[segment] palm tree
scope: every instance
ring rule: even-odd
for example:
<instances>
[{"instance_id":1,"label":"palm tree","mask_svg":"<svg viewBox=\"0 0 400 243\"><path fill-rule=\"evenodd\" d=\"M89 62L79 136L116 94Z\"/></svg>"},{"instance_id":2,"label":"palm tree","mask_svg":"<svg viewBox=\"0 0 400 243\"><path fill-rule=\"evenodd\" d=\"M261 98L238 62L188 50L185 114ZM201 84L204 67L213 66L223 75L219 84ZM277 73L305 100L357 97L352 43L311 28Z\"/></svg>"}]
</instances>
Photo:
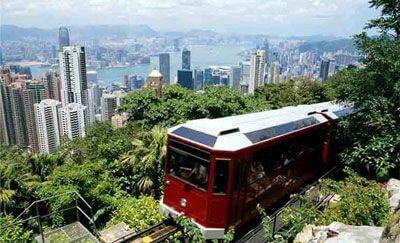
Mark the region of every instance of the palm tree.
<instances>
[{"instance_id":1,"label":"palm tree","mask_svg":"<svg viewBox=\"0 0 400 243\"><path fill-rule=\"evenodd\" d=\"M160 196L160 191L162 183L163 159L166 148L166 132L162 127L156 126L149 132L144 132L139 135L140 139L136 139L132 141L132 149L121 157L121 163L130 165L132 168L134 173L138 173L140 178L137 183L137 188L140 193L149 194L156 197Z\"/></svg>"}]
</instances>

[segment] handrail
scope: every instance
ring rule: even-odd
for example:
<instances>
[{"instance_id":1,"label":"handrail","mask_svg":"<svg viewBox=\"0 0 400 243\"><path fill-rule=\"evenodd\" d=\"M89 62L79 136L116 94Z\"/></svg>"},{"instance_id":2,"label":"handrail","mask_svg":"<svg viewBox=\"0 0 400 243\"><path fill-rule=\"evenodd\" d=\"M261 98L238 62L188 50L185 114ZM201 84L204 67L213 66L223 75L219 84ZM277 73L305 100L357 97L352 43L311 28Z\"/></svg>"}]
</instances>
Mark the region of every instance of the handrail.
<instances>
[{"instance_id":1,"label":"handrail","mask_svg":"<svg viewBox=\"0 0 400 243\"><path fill-rule=\"evenodd\" d=\"M2 233L9 227L14 225L26 223L30 220L37 220L40 225L40 219L48 217L54 214L64 212L69 210L76 209L77 211L77 219L79 222L78 212L80 212L88 219L90 224L92 224L94 232L97 234L97 229L94 222L93 217L93 209L90 205L78 192L74 191L69 191L71 192L66 192L56 195L41 199L37 200L33 202L26 208L16 217L12 221L12 222L6 225L1 227L0 233ZM70 194L74 196L73 200L75 200L75 205L67 208L60 209L55 212L51 212L41 216L38 210L38 205L41 203L46 202L52 199L61 197L62 196ZM77 199L79 199L83 202L85 206L87 206L90 211L91 217L87 214L79 207L77 203ZM35 205L36 209L36 215L30 217L26 219L21 219L23 215L29 212ZM40 232L41 235L44 232ZM40 228L39 231L42 231Z\"/></svg>"}]
</instances>

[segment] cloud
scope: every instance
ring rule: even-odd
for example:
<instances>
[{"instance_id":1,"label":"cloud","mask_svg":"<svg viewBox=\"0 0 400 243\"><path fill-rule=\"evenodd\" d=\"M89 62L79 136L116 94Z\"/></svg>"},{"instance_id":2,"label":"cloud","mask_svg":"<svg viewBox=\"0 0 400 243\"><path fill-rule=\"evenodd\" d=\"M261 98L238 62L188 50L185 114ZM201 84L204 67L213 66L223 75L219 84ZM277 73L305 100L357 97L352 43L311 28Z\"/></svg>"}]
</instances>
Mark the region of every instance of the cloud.
<instances>
[{"instance_id":1,"label":"cloud","mask_svg":"<svg viewBox=\"0 0 400 243\"><path fill-rule=\"evenodd\" d=\"M61 0L1 0L5 2L1 13L1 24L15 24L23 26L29 26L53 28L62 25L118 24L147 24L158 30L185 30L198 28L213 29L222 32L260 33L274 35L299 35L320 34L349 35L359 32L367 21L377 15L377 10L368 8L368 0Z\"/></svg>"}]
</instances>

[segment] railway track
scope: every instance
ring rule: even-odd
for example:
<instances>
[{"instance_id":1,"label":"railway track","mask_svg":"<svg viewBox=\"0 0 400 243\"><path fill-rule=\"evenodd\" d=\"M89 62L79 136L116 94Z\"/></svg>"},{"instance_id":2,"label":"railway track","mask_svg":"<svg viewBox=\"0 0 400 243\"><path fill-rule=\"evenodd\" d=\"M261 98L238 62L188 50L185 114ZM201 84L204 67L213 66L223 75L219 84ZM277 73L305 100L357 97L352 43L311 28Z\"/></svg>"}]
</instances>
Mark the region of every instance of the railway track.
<instances>
[{"instance_id":1,"label":"railway track","mask_svg":"<svg viewBox=\"0 0 400 243\"><path fill-rule=\"evenodd\" d=\"M133 235L129 235L125 237L119 241L117 242L126 243L153 243L162 242L175 233L179 230L178 228L172 220L167 220L159 224L153 226L143 231Z\"/></svg>"}]
</instances>

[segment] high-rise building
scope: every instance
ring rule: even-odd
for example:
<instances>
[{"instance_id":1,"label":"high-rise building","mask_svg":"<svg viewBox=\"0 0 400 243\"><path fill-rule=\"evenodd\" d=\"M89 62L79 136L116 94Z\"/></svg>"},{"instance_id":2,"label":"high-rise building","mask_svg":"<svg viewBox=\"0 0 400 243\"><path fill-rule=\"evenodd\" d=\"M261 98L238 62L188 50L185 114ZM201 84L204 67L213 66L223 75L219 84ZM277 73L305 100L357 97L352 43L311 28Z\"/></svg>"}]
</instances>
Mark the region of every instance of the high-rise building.
<instances>
[{"instance_id":1,"label":"high-rise building","mask_svg":"<svg viewBox=\"0 0 400 243\"><path fill-rule=\"evenodd\" d=\"M262 86L264 83L264 79L265 59L265 51L263 50L258 50L257 52L251 55L250 65L250 69L249 88L249 93L253 94L256 88Z\"/></svg>"},{"instance_id":2,"label":"high-rise building","mask_svg":"<svg viewBox=\"0 0 400 243\"><path fill-rule=\"evenodd\" d=\"M26 127L23 98L23 82L15 82L10 84L10 100L13 122L14 126L15 138L16 145L23 148L28 146L28 141Z\"/></svg>"},{"instance_id":3,"label":"high-rise building","mask_svg":"<svg viewBox=\"0 0 400 243\"><path fill-rule=\"evenodd\" d=\"M107 92L103 92L101 99L101 107L102 121L111 121L111 119L114 114L115 110L117 107L117 103L115 95L114 95L111 93Z\"/></svg>"},{"instance_id":4,"label":"high-rise building","mask_svg":"<svg viewBox=\"0 0 400 243\"><path fill-rule=\"evenodd\" d=\"M178 70L177 75L178 78L177 83L183 87L187 88L188 89L194 90L193 74L191 70Z\"/></svg>"},{"instance_id":5,"label":"high-rise building","mask_svg":"<svg viewBox=\"0 0 400 243\"><path fill-rule=\"evenodd\" d=\"M46 72L43 77L43 82L46 87L47 95L47 96L49 99L53 99L59 101L61 101L61 80L59 72L51 70L47 72Z\"/></svg>"},{"instance_id":6,"label":"high-rise building","mask_svg":"<svg viewBox=\"0 0 400 243\"><path fill-rule=\"evenodd\" d=\"M69 46L70 46L70 41L68 28L64 27L60 27L59 30L59 50L62 51L64 47Z\"/></svg>"},{"instance_id":7,"label":"high-rise building","mask_svg":"<svg viewBox=\"0 0 400 243\"><path fill-rule=\"evenodd\" d=\"M98 82L97 71L87 71L87 82L90 83L96 83Z\"/></svg>"},{"instance_id":8,"label":"high-rise building","mask_svg":"<svg viewBox=\"0 0 400 243\"><path fill-rule=\"evenodd\" d=\"M271 83L279 83L280 81L280 66L279 62L272 62L270 67L269 70L268 82Z\"/></svg>"},{"instance_id":9,"label":"high-rise building","mask_svg":"<svg viewBox=\"0 0 400 243\"><path fill-rule=\"evenodd\" d=\"M163 76L158 70L154 69L148 76L146 82L146 87L150 87L156 89L156 91L157 97L161 97L162 87L164 82L163 77Z\"/></svg>"},{"instance_id":10,"label":"high-rise building","mask_svg":"<svg viewBox=\"0 0 400 243\"><path fill-rule=\"evenodd\" d=\"M191 53L188 49L184 48L182 52L182 69L185 70L190 70L191 64Z\"/></svg>"},{"instance_id":11,"label":"high-rise building","mask_svg":"<svg viewBox=\"0 0 400 243\"><path fill-rule=\"evenodd\" d=\"M180 40L178 39L174 39L173 42L173 48L175 52L181 51L180 50Z\"/></svg>"},{"instance_id":12,"label":"high-rise building","mask_svg":"<svg viewBox=\"0 0 400 243\"><path fill-rule=\"evenodd\" d=\"M205 68L204 71L204 86L211 85L213 84L212 77L212 69L210 68Z\"/></svg>"},{"instance_id":13,"label":"high-rise building","mask_svg":"<svg viewBox=\"0 0 400 243\"><path fill-rule=\"evenodd\" d=\"M0 67L3 66L3 59L2 50L0 47Z\"/></svg>"},{"instance_id":14,"label":"high-rise building","mask_svg":"<svg viewBox=\"0 0 400 243\"><path fill-rule=\"evenodd\" d=\"M96 96L98 91L95 89L98 87L94 86L91 86L87 91L87 112L88 120L89 124L93 124L95 121L95 117L97 110L97 99L96 101L97 96Z\"/></svg>"},{"instance_id":15,"label":"high-rise building","mask_svg":"<svg viewBox=\"0 0 400 243\"><path fill-rule=\"evenodd\" d=\"M248 61L244 62L240 62L239 65L241 68L241 83L244 84L249 84L250 76L250 62L246 62Z\"/></svg>"},{"instance_id":16,"label":"high-rise building","mask_svg":"<svg viewBox=\"0 0 400 243\"><path fill-rule=\"evenodd\" d=\"M203 70L195 69L194 72L194 76L195 88L196 90L200 90L203 89L204 79L204 72Z\"/></svg>"},{"instance_id":17,"label":"high-rise building","mask_svg":"<svg viewBox=\"0 0 400 243\"><path fill-rule=\"evenodd\" d=\"M43 82L37 81L29 81L24 84L23 89L23 102L24 110L26 125L26 129L28 142L28 146L35 152L39 152L39 146L37 128L34 105L39 103L47 98L46 88Z\"/></svg>"},{"instance_id":18,"label":"high-rise building","mask_svg":"<svg viewBox=\"0 0 400 243\"><path fill-rule=\"evenodd\" d=\"M10 88L9 84L10 84L12 79L10 69L6 68L1 69L0 86L0 118L1 140L2 144L8 145L12 145L16 144L14 127L10 96Z\"/></svg>"},{"instance_id":19,"label":"high-rise building","mask_svg":"<svg viewBox=\"0 0 400 243\"><path fill-rule=\"evenodd\" d=\"M265 52L265 65L268 66L269 66L270 62L269 57L270 52L269 47L269 43L267 39L264 42L263 49Z\"/></svg>"},{"instance_id":20,"label":"high-rise building","mask_svg":"<svg viewBox=\"0 0 400 243\"><path fill-rule=\"evenodd\" d=\"M321 62L320 70L320 74L319 76L322 81L326 81L328 78L329 73L330 59L322 59Z\"/></svg>"},{"instance_id":21,"label":"high-rise building","mask_svg":"<svg viewBox=\"0 0 400 243\"><path fill-rule=\"evenodd\" d=\"M60 144L60 139L59 116L59 110L61 107L61 102L54 100L49 99L45 99L39 103L34 105L35 113L35 117L37 126L37 130L39 147L39 151L43 153L53 153L57 151L57 148Z\"/></svg>"},{"instance_id":22,"label":"high-rise building","mask_svg":"<svg viewBox=\"0 0 400 243\"><path fill-rule=\"evenodd\" d=\"M164 79L165 83L170 84L170 57L169 53L161 53L159 56L159 68L160 72L162 75Z\"/></svg>"},{"instance_id":23,"label":"high-rise building","mask_svg":"<svg viewBox=\"0 0 400 243\"><path fill-rule=\"evenodd\" d=\"M66 106L62 107L59 112L60 112L60 123L61 127L60 131L62 136L66 136L70 139L80 138L85 137L85 113L86 107L80 104L76 103L71 103Z\"/></svg>"},{"instance_id":24,"label":"high-rise building","mask_svg":"<svg viewBox=\"0 0 400 243\"><path fill-rule=\"evenodd\" d=\"M239 66L231 66L230 75L230 79L229 86L234 89L238 90L240 89L241 73L241 67Z\"/></svg>"},{"instance_id":25,"label":"high-rise building","mask_svg":"<svg viewBox=\"0 0 400 243\"><path fill-rule=\"evenodd\" d=\"M68 46L63 48L62 52L60 52L60 61L61 83L61 95L63 107L71 103L76 103L86 105L87 76L86 69L85 52L85 48L81 46Z\"/></svg>"},{"instance_id":26,"label":"high-rise building","mask_svg":"<svg viewBox=\"0 0 400 243\"><path fill-rule=\"evenodd\" d=\"M104 91L101 98L101 111L102 121L111 121L112 116L115 115L115 110L120 106L122 102L122 98L127 94L121 91L115 91L111 93L108 91Z\"/></svg>"}]
</instances>

